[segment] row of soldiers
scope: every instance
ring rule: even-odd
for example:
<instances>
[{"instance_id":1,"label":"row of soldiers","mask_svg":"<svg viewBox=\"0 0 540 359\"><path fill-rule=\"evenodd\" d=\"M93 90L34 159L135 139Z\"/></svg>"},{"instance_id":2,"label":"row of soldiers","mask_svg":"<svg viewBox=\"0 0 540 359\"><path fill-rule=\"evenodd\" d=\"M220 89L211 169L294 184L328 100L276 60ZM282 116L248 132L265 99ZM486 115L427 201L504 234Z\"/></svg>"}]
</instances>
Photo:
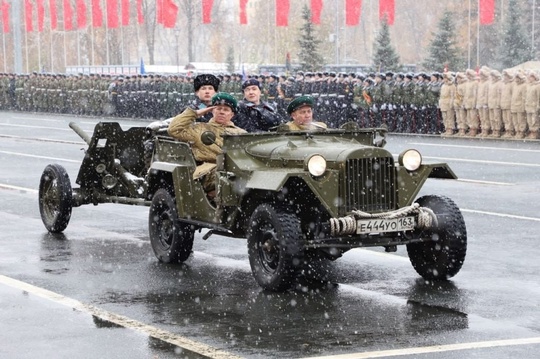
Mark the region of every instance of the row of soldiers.
<instances>
[{"instance_id":1,"label":"row of soldiers","mask_svg":"<svg viewBox=\"0 0 540 359\"><path fill-rule=\"evenodd\" d=\"M278 112L286 119L286 106L294 98L301 95L311 95L315 100L314 110L318 119L334 128L353 120L363 127L374 127L385 125L393 132L418 133L443 133L447 135L498 136L506 130L505 136L523 137L528 126L530 136L535 136L535 123L523 126L521 115L516 115L516 127L511 119L505 122L502 108L500 124L488 122L490 110L497 119L498 111L484 103L483 96L485 77L489 77L489 83L496 84L497 71L484 67L478 72L471 70L455 73L371 73L297 72L295 76L277 75L252 75L260 82L264 100L276 106ZM33 73L28 75L0 74L0 109L16 109L25 111L55 112L82 115L161 119L175 116L196 99L193 89L193 77L181 75L138 74L125 76L118 76L103 74L80 74L74 75ZM239 73L217 75L221 81L219 91L230 93L238 100L242 99L241 83L244 77ZM529 75L505 70L500 76L511 77L512 86L522 82L521 77ZM505 93L502 99L508 99L513 96Z\"/></svg>"},{"instance_id":2,"label":"row of soldiers","mask_svg":"<svg viewBox=\"0 0 540 359\"><path fill-rule=\"evenodd\" d=\"M455 135L462 136L497 137L524 139L539 139L540 91L540 74L536 71L530 71L506 69L501 72L484 66L478 72L471 69L453 74L447 72L440 94L439 105L445 126L447 135L454 135L454 126L458 131Z\"/></svg>"}]
</instances>

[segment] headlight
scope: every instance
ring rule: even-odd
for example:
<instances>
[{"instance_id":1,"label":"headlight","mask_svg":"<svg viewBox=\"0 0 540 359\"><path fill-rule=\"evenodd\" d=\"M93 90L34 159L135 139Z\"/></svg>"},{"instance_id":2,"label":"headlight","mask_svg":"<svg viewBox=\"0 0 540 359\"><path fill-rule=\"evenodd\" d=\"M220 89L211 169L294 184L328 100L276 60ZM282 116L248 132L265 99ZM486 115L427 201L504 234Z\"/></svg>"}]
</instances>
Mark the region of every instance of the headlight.
<instances>
[{"instance_id":1,"label":"headlight","mask_svg":"<svg viewBox=\"0 0 540 359\"><path fill-rule=\"evenodd\" d=\"M315 177L318 177L324 174L326 170L326 165L327 165L326 161L324 157L320 155L312 155L307 161L307 168L310 174Z\"/></svg>"},{"instance_id":2,"label":"headlight","mask_svg":"<svg viewBox=\"0 0 540 359\"><path fill-rule=\"evenodd\" d=\"M409 171L415 171L419 168L422 163L422 157L420 153L416 150L412 149L404 151L400 154L399 159L399 164L404 167Z\"/></svg>"}]
</instances>

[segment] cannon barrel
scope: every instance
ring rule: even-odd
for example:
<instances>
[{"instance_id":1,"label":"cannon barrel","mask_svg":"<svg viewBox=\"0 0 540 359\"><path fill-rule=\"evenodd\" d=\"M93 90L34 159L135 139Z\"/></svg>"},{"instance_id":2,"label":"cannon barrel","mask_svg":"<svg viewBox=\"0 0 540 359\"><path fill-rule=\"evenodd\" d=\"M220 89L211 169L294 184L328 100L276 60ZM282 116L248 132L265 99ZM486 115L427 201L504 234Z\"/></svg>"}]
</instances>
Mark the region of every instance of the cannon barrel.
<instances>
[{"instance_id":1,"label":"cannon barrel","mask_svg":"<svg viewBox=\"0 0 540 359\"><path fill-rule=\"evenodd\" d=\"M90 145L91 139L81 127L74 122L70 122L69 125L69 127L73 129L75 133L76 133L89 145Z\"/></svg>"}]
</instances>

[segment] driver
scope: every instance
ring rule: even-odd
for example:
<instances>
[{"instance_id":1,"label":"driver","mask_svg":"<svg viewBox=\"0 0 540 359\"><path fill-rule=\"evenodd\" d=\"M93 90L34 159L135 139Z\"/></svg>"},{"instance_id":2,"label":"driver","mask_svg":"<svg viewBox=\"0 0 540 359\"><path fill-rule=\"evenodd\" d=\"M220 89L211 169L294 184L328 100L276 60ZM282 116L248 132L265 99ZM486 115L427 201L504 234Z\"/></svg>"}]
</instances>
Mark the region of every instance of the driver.
<instances>
[{"instance_id":1,"label":"driver","mask_svg":"<svg viewBox=\"0 0 540 359\"><path fill-rule=\"evenodd\" d=\"M287 112L293 121L286 123L290 131L314 131L328 128L326 124L322 122L317 122L313 121L313 110L314 99L310 96L299 96L290 102L287 108Z\"/></svg>"},{"instance_id":2,"label":"driver","mask_svg":"<svg viewBox=\"0 0 540 359\"><path fill-rule=\"evenodd\" d=\"M180 114L173 118L168 128L169 135L177 139L191 143L194 156L197 162L203 162L197 168L194 174L194 178L202 178L204 175L203 186L207 193L215 191L215 178L216 156L222 152L221 148L223 143L222 134L233 134L246 133L246 131L234 125L232 120L237 110L237 101L230 94L221 92L215 94L211 100L211 106L199 109L187 108ZM207 131L212 131L216 136L215 144L210 145L205 145L201 139L201 135ZM211 112L212 116L208 123L195 121L199 118Z\"/></svg>"}]
</instances>

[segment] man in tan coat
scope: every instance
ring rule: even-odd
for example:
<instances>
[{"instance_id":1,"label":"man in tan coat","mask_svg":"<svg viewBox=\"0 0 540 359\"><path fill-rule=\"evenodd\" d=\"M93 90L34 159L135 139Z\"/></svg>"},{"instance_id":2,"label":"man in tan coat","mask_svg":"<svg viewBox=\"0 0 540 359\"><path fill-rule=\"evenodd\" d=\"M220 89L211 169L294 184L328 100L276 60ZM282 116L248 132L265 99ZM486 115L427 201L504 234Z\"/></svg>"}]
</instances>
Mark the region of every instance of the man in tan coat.
<instances>
[{"instance_id":1,"label":"man in tan coat","mask_svg":"<svg viewBox=\"0 0 540 359\"><path fill-rule=\"evenodd\" d=\"M527 124L525 107L526 89L526 75L520 72L516 74L514 86L512 92L511 108L512 118L512 122L516 133L514 137L518 139L521 139L525 137L525 132Z\"/></svg>"},{"instance_id":2,"label":"man in tan coat","mask_svg":"<svg viewBox=\"0 0 540 359\"><path fill-rule=\"evenodd\" d=\"M467 126L469 127L469 131L468 135L472 137L477 136L479 127L478 111L476 107L477 96L478 84L477 76L475 71L471 69L467 69L466 72L467 78L468 80L465 86L464 107L467 113Z\"/></svg>"},{"instance_id":3,"label":"man in tan coat","mask_svg":"<svg viewBox=\"0 0 540 359\"><path fill-rule=\"evenodd\" d=\"M488 93L490 81L490 74L489 76L490 69L484 66L479 70L479 80L478 84L477 93L476 107L478 111L479 125L479 129L481 129L479 136L483 137L487 137L489 135L491 128L489 119L488 100Z\"/></svg>"},{"instance_id":4,"label":"man in tan coat","mask_svg":"<svg viewBox=\"0 0 540 359\"><path fill-rule=\"evenodd\" d=\"M215 190L215 168L216 158L222 151L223 140L222 136L225 134L235 134L246 133L246 131L240 128L235 126L232 120L237 110L237 100L229 94L220 92L214 95L212 98L210 107L199 109L187 108L180 114L173 118L168 128L169 135L180 140L190 142L195 159L203 164L198 166L196 173L199 173L199 179L204 176L203 187L207 193ZM215 144L210 145L205 145L201 139L201 135L207 131L212 131L216 136ZM207 123L195 121L201 117L210 112L212 113L212 117ZM204 169L199 168L204 165Z\"/></svg>"},{"instance_id":5,"label":"man in tan coat","mask_svg":"<svg viewBox=\"0 0 540 359\"><path fill-rule=\"evenodd\" d=\"M456 75L456 90L453 103L454 110L456 115L456 119L458 131L457 136L465 136L467 127L466 111L463 104L465 95L465 88L468 80L466 75L462 72L458 72Z\"/></svg>"},{"instance_id":6,"label":"man in tan coat","mask_svg":"<svg viewBox=\"0 0 540 359\"><path fill-rule=\"evenodd\" d=\"M501 74L496 70L492 70L490 73L491 81L488 90L488 103L489 117L490 127L492 131L490 137L497 138L501 136L502 117L501 108L501 97L502 87Z\"/></svg>"},{"instance_id":7,"label":"man in tan coat","mask_svg":"<svg viewBox=\"0 0 540 359\"><path fill-rule=\"evenodd\" d=\"M443 124L445 129L444 136L451 136L454 134L455 122L455 118L453 105L456 88L452 74L447 72L443 76L443 83L440 90L439 99L439 107L441 112Z\"/></svg>"},{"instance_id":8,"label":"man in tan coat","mask_svg":"<svg viewBox=\"0 0 540 359\"><path fill-rule=\"evenodd\" d=\"M531 71L527 77L526 91L525 104L527 123L529 127L530 134L526 138L534 139L538 139L538 129L539 127L538 116L540 108L540 77L537 72Z\"/></svg>"},{"instance_id":9,"label":"man in tan coat","mask_svg":"<svg viewBox=\"0 0 540 359\"><path fill-rule=\"evenodd\" d=\"M514 127L512 119L511 108L513 90L515 81L514 82L515 77L514 73L510 69L506 69L502 71L503 77L503 82L501 90L501 96L500 103L502 119L505 131L505 134L501 137L506 138L512 138L514 135Z\"/></svg>"}]
</instances>

